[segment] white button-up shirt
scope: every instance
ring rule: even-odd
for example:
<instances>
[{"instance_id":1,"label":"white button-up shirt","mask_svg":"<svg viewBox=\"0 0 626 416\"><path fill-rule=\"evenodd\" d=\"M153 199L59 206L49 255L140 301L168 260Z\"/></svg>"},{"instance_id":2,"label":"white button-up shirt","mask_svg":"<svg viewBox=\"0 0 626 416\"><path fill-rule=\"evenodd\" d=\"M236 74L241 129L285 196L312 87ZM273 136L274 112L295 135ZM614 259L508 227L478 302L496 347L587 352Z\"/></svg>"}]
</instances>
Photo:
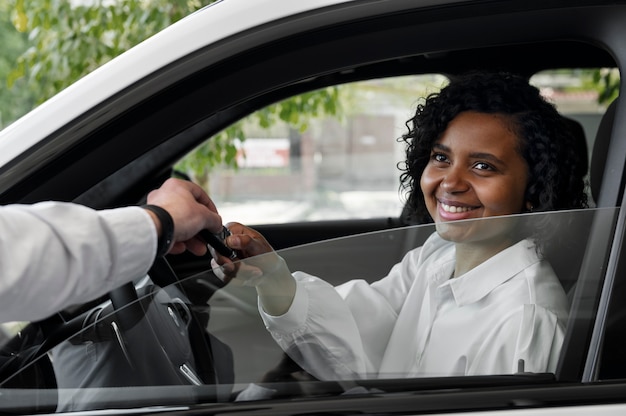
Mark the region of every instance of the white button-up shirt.
<instances>
[{"instance_id":1,"label":"white button-up shirt","mask_svg":"<svg viewBox=\"0 0 626 416\"><path fill-rule=\"evenodd\" d=\"M94 299L123 284L145 275L154 260L157 242L156 227L144 209L137 207L129 207L112 210L96 211L79 205L55 202L46 202L33 205L11 205L0 207L0 322L38 320L73 304L79 304Z\"/></svg>"},{"instance_id":2,"label":"white button-up shirt","mask_svg":"<svg viewBox=\"0 0 626 416\"><path fill-rule=\"evenodd\" d=\"M551 372L556 368L569 308L565 292L547 261L541 261L532 242L526 239L508 248L461 276L451 279L455 263L455 249L453 244L442 239L435 233L421 247L407 253L402 262L394 266L387 277L371 284L361 280L353 280L335 288L318 278L302 272L293 273L297 283L296 295L289 311L278 317L268 315L259 308L267 328L278 343L306 370L320 379L416 377L516 373L521 367L527 372Z\"/></svg>"}]
</instances>

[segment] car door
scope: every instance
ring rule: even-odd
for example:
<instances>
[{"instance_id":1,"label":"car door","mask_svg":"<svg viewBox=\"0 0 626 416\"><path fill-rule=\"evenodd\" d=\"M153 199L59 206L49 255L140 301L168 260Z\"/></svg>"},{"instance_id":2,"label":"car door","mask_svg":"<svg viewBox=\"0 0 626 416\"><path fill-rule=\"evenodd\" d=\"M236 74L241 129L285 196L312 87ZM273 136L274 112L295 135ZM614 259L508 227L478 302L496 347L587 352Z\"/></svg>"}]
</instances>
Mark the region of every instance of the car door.
<instances>
[{"instance_id":1,"label":"car door","mask_svg":"<svg viewBox=\"0 0 626 416\"><path fill-rule=\"evenodd\" d=\"M560 411L564 407L611 411L623 403L624 385L620 357L623 328L621 314L624 226L622 204L625 154L623 117L616 117L609 130L606 157L595 162L591 145L591 166L599 166L602 178L593 209L580 215L580 226L563 230L581 251L559 251L554 262L573 273L572 308L559 367L554 374L524 374L434 378L407 378L385 382L374 380L345 384L311 379L296 367L288 382L281 381L282 394L261 405L235 402L234 396L278 366L290 367L260 321L254 290L225 286L215 276L210 257L171 256L156 263L147 280L140 279L102 299L53 315L43 323L6 325L12 340L3 351L13 359L3 373L7 411L21 413L54 412L60 403L56 372L84 368L76 365L105 351L101 381L132 368L144 368L143 376L156 370L158 385L146 385L146 378L122 377L110 385L66 385L60 410L131 408L197 412L246 411L269 414L306 412L387 413L459 412L542 408ZM48 199L69 200L99 209L141 203L146 193L172 174L179 162L196 146L233 123L270 104L307 91L364 80L423 74L453 75L467 69L504 68L530 76L543 70L609 68L619 71L623 58L623 23L626 12L622 3L581 1L567 7L559 2L378 2L356 1L311 7L228 35L159 67L143 71L141 76L33 142L37 144L1 166L0 201L30 203ZM380 279L407 251L418 246L432 230L429 225L410 226L402 213L401 194L397 209L370 217L318 218L314 221L255 221L255 225L292 264L338 283L351 276ZM61 116L53 101L7 133L33 132L20 126ZM200 25L211 8L192 18L194 30L166 42L190 44L211 25ZM78 103L89 94L80 88L108 72L104 68L54 101L63 103L66 96ZM348 172L369 173L373 155L365 152L368 162L356 162ZM352 144L368 146L379 137L363 130ZM129 54L118 63L141 65L143 55ZM159 54L159 38L138 50ZM204 354L190 352L189 341L193 336L200 345ZM206 334L191 330L197 324L211 330ZM248 209L260 212L260 202L252 201ZM356 203L365 206L375 199L372 195ZM207 383L201 374L217 378L218 382ZM228 214L229 220L237 221L244 214ZM153 358L140 367L141 355ZM207 356L217 358L205 364L198 361ZM80 380L88 380L93 371L85 371ZM395 140L396 134L385 134L385 140ZM593 145L594 129L586 136ZM397 192L392 183L384 192ZM145 345L155 347L143 355Z\"/></svg>"}]
</instances>

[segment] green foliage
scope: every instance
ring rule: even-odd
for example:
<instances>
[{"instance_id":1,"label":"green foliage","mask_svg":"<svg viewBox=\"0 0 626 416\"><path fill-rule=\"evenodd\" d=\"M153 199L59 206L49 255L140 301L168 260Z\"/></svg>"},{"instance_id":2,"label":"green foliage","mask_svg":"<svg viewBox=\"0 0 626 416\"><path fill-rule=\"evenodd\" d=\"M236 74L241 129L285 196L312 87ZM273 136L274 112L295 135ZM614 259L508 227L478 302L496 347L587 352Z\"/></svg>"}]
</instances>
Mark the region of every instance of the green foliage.
<instances>
[{"instance_id":1,"label":"green foliage","mask_svg":"<svg viewBox=\"0 0 626 416\"><path fill-rule=\"evenodd\" d=\"M335 86L302 94L263 108L246 118L235 123L205 142L179 162L175 169L191 175L196 182L208 189L208 176L212 168L221 165L237 168L236 158L237 154L236 142L243 142L246 138L244 126L253 124L265 129L269 129L280 122L287 123L290 127L302 132L307 129L312 118L328 115L334 116L340 115L339 89Z\"/></svg>"},{"instance_id":2,"label":"green foliage","mask_svg":"<svg viewBox=\"0 0 626 416\"><path fill-rule=\"evenodd\" d=\"M33 94L25 87L25 81L17 82L11 90L7 82L8 76L13 69L18 58L28 46L28 39L26 35L17 31L11 22L11 6L4 2L0 4L0 45L2 45L0 56L0 79L2 83L0 86L0 128L2 128L32 108L35 99Z\"/></svg>"},{"instance_id":3,"label":"green foliage","mask_svg":"<svg viewBox=\"0 0 626 416\"><path fill-rule=\"evenodd\" d=\"M29 34L30 46L19 58L15 67L8 77L9 87L18 79L26 78L29 87L37 92L37 103L41 103L93 70L169 25L211 1L165 0L84 0L80 1L54 0L12 0L14 4L12 20L18 31Z\"/></svg>"},{"instance_id":4,"label":"green foliage","mask_svg":"<svg viewBox=\"0 0 626 416\"><path fill-rule=\"evenodd\" d=\"M602 68L593 72L593 81L599 93L598 98L598 102L601 104L610 104L619 95L620 79L619 70L616 68Z\"/></svg>"}]
</instances>

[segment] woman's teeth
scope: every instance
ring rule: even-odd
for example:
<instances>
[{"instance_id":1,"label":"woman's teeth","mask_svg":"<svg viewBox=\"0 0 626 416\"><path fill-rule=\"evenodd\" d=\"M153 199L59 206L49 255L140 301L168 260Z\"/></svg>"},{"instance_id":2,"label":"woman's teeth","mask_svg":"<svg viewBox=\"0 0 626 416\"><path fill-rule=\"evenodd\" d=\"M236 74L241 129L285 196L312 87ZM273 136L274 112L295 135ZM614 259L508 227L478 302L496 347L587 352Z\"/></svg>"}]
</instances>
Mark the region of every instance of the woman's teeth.
<instances>
[{"instance_id":1,"label":"woman's teeth","mask_svg":"<svg viewBox=\"0 0 626 416\"><path fill-rule=\"evenodd\" d=\"M444 211L451 213L460 213L467 212L475 208L470 207L464 207L447 205L443 203L441 203L441 205Z\"/></svg>"}]
</instances>

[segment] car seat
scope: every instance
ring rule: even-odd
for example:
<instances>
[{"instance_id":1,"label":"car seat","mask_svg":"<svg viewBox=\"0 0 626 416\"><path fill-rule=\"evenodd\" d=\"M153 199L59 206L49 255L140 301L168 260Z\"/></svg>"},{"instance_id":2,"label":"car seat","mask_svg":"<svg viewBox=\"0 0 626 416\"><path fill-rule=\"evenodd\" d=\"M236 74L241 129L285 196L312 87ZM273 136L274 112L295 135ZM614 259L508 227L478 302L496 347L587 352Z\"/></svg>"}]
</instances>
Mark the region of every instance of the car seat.
<instances>
[{"instance_id":1,"label":"car seat","mask_svg":"<svg viewBox=\"0 0 626 416\"><path fill-rule=\"evenodd\" d=\"M586 241L581 241L581 236L585 236L588 229L591 224L591 215L575 215L573 220L577 221L576 227L570 227L563 225L558 226L558 232L546 243L544 255L550 263L570 299L570 304L573 291L579 272L586 243ZM574 144L576 152L583 162L579 167L579 175L586 176L589 169L589 155L586 137L584 130L580 122L574 119L568 117L562 116L574 139ZM560 215L562 221L566 221L566 215ZM580 253L580 256L572 255L573 252ZM565 245L569 246L569 250L564 248Z\"/></svg>"},{"instance_id":2,"label":"car seat","mask_svg":"<svg viewBox=\"0 0 626 416\"><path fill-rule=\"evenodd\" d=\"M600 122L594 143L592 154L592 159L590 169L590 186L593 199L597 204L599 198L606 162L612 129L614 121L619 98L617 98L609 105Z\"/></svg>"}]
</instances>

